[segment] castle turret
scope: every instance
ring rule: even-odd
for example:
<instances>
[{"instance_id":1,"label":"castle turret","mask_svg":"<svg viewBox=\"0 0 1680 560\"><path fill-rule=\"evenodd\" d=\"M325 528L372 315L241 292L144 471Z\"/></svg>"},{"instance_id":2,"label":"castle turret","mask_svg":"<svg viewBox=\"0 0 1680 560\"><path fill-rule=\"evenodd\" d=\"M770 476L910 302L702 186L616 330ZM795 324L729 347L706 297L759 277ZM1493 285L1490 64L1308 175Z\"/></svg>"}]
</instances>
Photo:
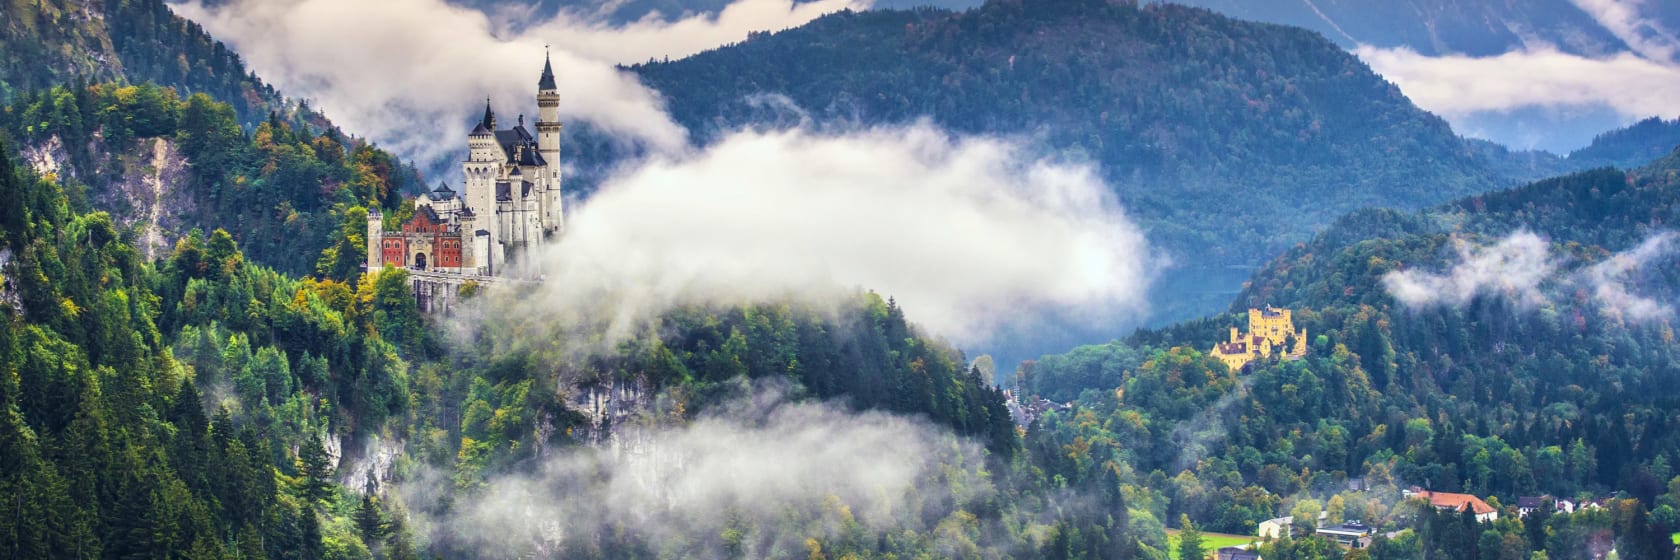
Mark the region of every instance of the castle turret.
<instances>
[{"instance_id":1,"label":"castle turret","mask_svg":"<svg viewBox=\"0 0 1680 560\"><path fill-rule=\"evenodd\" d=\"M560 99L550 60L545 55L545 64L538 86L539 117L536 124L538 149L542 158L548 165L541 177L533 178L538 190L539 218L542 224L540 236L556 235L560 230L563 218L561 190L560 161L560 141L562 126L559 116L559 105Z\"/></svg>"},{"instance_id":2,"label":"castle turret","mask_svg":"<svg viewBox=\"0 0 1680 560\"><path fill-rule=\"evenodd\" d=\"M367 214L367 233L366 238L367 244L366 267L368 273L377 275L383 264L383 224L382 215L377 207L369 210Z\"/></svg>"}]
</instances>

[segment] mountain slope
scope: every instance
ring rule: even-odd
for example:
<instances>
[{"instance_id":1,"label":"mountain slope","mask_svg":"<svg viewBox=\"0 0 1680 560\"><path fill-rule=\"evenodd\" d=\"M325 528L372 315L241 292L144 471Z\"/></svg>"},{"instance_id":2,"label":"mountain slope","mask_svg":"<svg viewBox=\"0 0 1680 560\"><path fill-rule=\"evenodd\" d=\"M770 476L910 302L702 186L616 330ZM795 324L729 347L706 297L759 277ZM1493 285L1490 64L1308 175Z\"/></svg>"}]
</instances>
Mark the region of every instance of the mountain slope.
<instances>
[{"instance_id":1,"label":"mountain slope","mask_svg":"<svg viewBox=\"0 0 1680 560\"><path fill-rule=\"evenodd\" d=\"M1054 157L1093 161L1149 232L1191 268L1253 264L1351 209L1366 206L1415 207L1501 186L1506 180L1487 171L1485 158L1456 137L1442 120L1416 109L1394 88L1337 46L1306 30L1237 21L1207 11L1176 6L1137 7L1080 0L1033 0L995 3L961 14L935 10L838 13L796 29L768 35L677 61L632 66L646 83L666 94L674 117L704 139L745 125L788 125L808 116L821 126L841 128L928 118L955 132L1019 135L1042 143ZM803 113L790 109L775 96L791 101Z\"/></svg>"},{"instance_id":2,"label":"mountain slope","mask_svg":"<svg viewBox=\"0 0 1680 560\"><path fill-rule=\"evenodd\" d=\"M1406 46L1426 55L1459 54L1490 56L1542 42L1575 54L1598 55L1629 51L1628 45L1570 0L1530 0L1518 3L1494 0L1414 0L1402 1L1361 0L1349 1L1280 0L1261 2L1239 0L1173 0L1177 3L1207 8L1241 18L1303 27L1319 32L1347 49L1363 44L1384 47ZM1649 14L1675 28L1680 24L1680 15L1659 6Z\"/></svg>"},{"instance_id":3,"label":"mountain slope","mask_svg":"<svg viewBox=\"0 0 1680 560\"><path fill-rule=\"evenodd\" d=\"M1085 390L1074 414L1049 413L1039 429L1055 442L1074 446L1097 441L1086 452L1099 458L1114 457L1149 477L1168 497L1167 518L1182 514L1211 530L1249 534L1258 522L1308 503L1369 523L1383 532L1416 527L1417 535L1373 544L1373 552L1397 545L1412 552L1371 553L1384 558L1496 558L1502 555L1458 542L1491 533L1502 549L1574 557L1614 537L1618 549L1647 548L1641 557L1669 558L1679 494L1667 486L1680 455L1680 403L1669 388L1680 382L1680 348L1674 344L1671 303L1680 297L1680 262L1666 227L1680 217L1680 150L1636 171L1594 170L1457 201L1422 212L1359 210L1259 270L1232 310L1268 304L1294 309L1295 325L1307 329L1311 348L1304 360L1261 360L1239 373L1203 354L1245 315L1219 315L1044 359L1023 368L1019 382L1031 392L1054 395ZM1622 496L1614 526L1601 514L1531 518L1475 527L1468 537L1445 532L1401 505L1400 489L1410 485L1474 494L1509 507L1520 496ZM1367 488L1351 490L1344 480L1361 477ZM1423 299L1416 285L1438 288Z\"/></svg>"},{"instance_id":4,"label":"mountain slope","mask_svg":"<svg viewBox=\"0 0 1680 560\"><path fill-rule=\"evenodd\" d=\"M0 103L20 92L76 82L104 82L122 80L132 83L150 82L175 88L182 96L202 92L233 106L243 123L253 123L285 107L284 99L271 87L249 73L235 53L203 31L199 25L176 16L162 0L43 0L7 2L0 23Z\"/></svg>"}]
</instances>

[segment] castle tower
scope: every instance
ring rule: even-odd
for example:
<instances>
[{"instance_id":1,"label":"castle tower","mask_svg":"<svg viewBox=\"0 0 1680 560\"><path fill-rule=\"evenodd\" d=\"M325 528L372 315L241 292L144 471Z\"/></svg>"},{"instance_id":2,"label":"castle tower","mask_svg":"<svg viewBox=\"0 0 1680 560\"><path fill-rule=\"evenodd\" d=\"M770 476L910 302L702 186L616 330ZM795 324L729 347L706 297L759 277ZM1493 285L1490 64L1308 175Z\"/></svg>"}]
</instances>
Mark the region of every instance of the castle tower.
<instances>
[{"instance_id":1,"label":"castle tower","mask_svg":"<svg viewBox=\"0 0 1680 560\"><path fill-rule=\"evenodd\" d=\"M469 135L468 142L470 151L468 159L462 165L464 180L462 202L465 207L482 214L487 218L493 218L496 210L496 182L502 171L502 162L506 158L497 144L494 134L495 116L487 97L484 115ZM480 266L489 261L491 255L481 254L477 260ZM489 227L494 242L496 227Z\"/></svg>"},{"instance_id":2,"label":"castle tower","mask_svg":"<svg viewBox=\"0 0 1680 560\"><path fill-rule=\"evenodd\" d=\"M383 224L381 211L377 207L367 210L367 231L366 240L367 244L366 265L366 271L370 274L377 274L383 266Z\"/></svg>"},{"instance_id":3,"label":"castle tower","mask_svg":"<svg viewBox=\"0 0 1680 560\"><path fill-rule=\"evenodd\" d=\"M537 187L538 209L538 219L541 225L537 241L545 237L559 234L563 219L560 168L560 139L563 127L559 117L559 96L551 62L545 54L545 65L538 84L538 95L539 117L536 124L538 149L542 158L547 164L540 177L532 178Z\"/></svg>"}]
</instances>

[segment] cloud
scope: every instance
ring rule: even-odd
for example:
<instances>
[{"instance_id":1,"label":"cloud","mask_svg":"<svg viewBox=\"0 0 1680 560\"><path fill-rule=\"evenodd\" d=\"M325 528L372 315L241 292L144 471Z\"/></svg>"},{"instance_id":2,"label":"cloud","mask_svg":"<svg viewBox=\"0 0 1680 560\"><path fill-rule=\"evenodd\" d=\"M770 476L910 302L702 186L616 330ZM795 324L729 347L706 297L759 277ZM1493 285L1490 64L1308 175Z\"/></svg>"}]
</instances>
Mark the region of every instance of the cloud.
<instances>
[{"instance_id":1,"label":"cloud","mask_svg":"<svg viewBox=\"0 0 1680 560\"><path fill-rule=\"evenodd\" d=\"M1651 262L1672 256L1676 249L1676 234L1672 232L1662 232L1650 236L1635 248L1614 254L1606 260L1588 267L1580 273L1580 282L1590 288L1595 298L1603 308L1632 321L1645 321L1670 317L1673 313L1672 306L1654 299L1633 294L1626 285L1633 274Z\"/></svg>"},{"instance_id":2,"label":"cloud","mask_svg":"<svg viewBox=\"0 0 1680 560\"><path fill-rule=\"evenodd\" d=\"M481 101L490 96L507 122L522 112L535 119L535 86L543 61L544 45L550 43L562 101L563 121L584 121L617 138L658 151L678 151L687 145L687 132L664 113L662 97L614 65L667 56L679 57L744 39L750 31L790 28L835 10L867 7L867 0L818 0L797 4L789 0L739 0L715 15L698 15L670 21L655 15L618 27L564 11L550 19L515 27L474 10L450 5L441 0L233 0L213 7L195 0L171 5L180 14L200 24L243 55L252 70L292 97L305 99L349 131L363 135L425 166L447 163L462 151L469 118L482 112Z\"/></svg>"},{"instance_id":3,"label":"cloud","mask_svg":"<svg viewBox=\"0 0 1680 560\"><path fill-rule=\"evenodd\" d=\"M1548 243L1530 231L1516 231L1491 246L1477 247L1458 241L1459 263L1443 274L1434 274L1414 269L1390 272L1383 277L1384 286L1392 297L1408 307L1462 306L1479 296L1489 295L1506 297L1523 305L1542 304L1553 300L1556 291L1566 288L1587 290L1602 310L1636 322L1665 318L1673 313L1673 306L1655 299L1634 294L1628 286L1637 272L1655 261L1673 256L1680 245L1675 232L1661 232L1649 236L1636 247L1613 254L1603 261L1568 272L1563 270L1564 260L1551 256Z\"/></svg>"},{"instance_id":4,"label":"cloud","mask_svg":"<svg viewBox=\"0 0 1680 560\"><path fill-rule=\"evenodd\" d=\"M1547 300L1540 287L1558 268L1559 262L1550 256L1548 243L1529 231L1518 231L1490 246L1474 247L1460 240L1456 246L1461 261L1444 274L1434 274L1415 269L1390 272L1383 277L1383 284L1393 298L1409 307L1462 306L1483 295L1504 296L1524 306L1541 303Z\"/></svg>"},{"instance_id":5,"label":"cloud","mask_svg":"<svg viewBox=\"0 0 1680 560\"><path fill-rule=\"evenodd\" d=\"M1665 63L1675 62L1675 54L1680 51L1680 38L1662 26L1660 22L1641 16L1642 0L1572 0L1573 4L1590 15L1602 26L1640 55L1648 59Z\"/></svg>"},{"instance_id":6,"label":"cloud","mask_svg":"<svg viewBox=\"0 0 1680 560\"><path fill-rule=\"evenodd\" d=\"M1473 57L1461 55L1424 56L1407 47L1381 48L1366 45L1355 48L1354 53L1379 73L1396 84L1419 107L1455 120L1478 112L1506 112L1535 106L1562 109L1608 106L1627 117L1667 116L1680 114L1680 66L1630 53L1595 58L1566 53L1550 47L1517 50L1491 57Z\"/></svg>"},{"instance_id":7,"label":"cloud","mask_svg":"<svg viewBox=\"0 0 1680 560\"><path fill-rule=\"evenodd\" d=\"M564 237L542 258L544 308L560 314L606 306L614 309L616 334L632 333L638 322L672 306L778 301L790 296L819 302L869 289L897 298L915 321L960 343L979 343L1001 323L1024 324L1047 315L1091 321L1143 313L1148 285L1163 264L1090 167L1034 158L1020 143L984 137L955 138L927 123L827 135L802 129L736 133L701 151L654 159L608 181L568 221Z\"/></svg>"},{"instance_id":8,"label":"cloud","mask_svg":"<svg viewBox=\"0 0 1680 560\"><path fill-rule=\"evenodd\" d=\"M457 497L450 515L421 521L422 529L447 551L507 557L535 552L540 557L560 556L611 540L664 557L714 558L806 556L805 539L813 536L828 542L867 535L871 545L877 535L913 530L924 532L943 519L966 516L957 510L994 494L981 446L924 421L878 412L853 413L829 404L788 402L776 387L759 386L749 395L707 409L713 412L682 426L619 427L620 436L631 443L616 451L599 448L568 449L527 474L511 474L489 480L481 490ZM450 480L420 478L400 487L406 502L423 506L449 493ZM737 546L722 536L731 529L739 530Z\"/></svg>"}]
</instances>

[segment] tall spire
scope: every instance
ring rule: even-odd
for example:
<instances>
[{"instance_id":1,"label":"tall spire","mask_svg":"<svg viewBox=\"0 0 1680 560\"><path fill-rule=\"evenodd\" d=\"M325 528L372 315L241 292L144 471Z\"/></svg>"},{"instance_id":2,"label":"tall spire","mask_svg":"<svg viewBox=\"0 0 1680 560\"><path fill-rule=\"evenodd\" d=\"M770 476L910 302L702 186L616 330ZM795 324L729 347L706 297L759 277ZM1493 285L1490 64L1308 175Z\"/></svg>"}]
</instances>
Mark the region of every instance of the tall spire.
<instances>
[{"instance_id":1,"label":"tall spire","mask_svg":"<svg viewBox=\"0 0 1680 560\"><path fill-rule=\"evenodd\" d=\"M490 98L487 96L485 112L480 124L488 130L495 130L495 118L492 108L491 110Z\"/></svg>"},{"instance_id":2,"label":"tall spire","mask_svg":"<svg viewBox=\"0 0 1680 560\"><path fill-rule=\"evenodd\" d=\"M539 83L539 89L544 91L557 89L550 58L545 45L545 65Z\"/></svg>"}]
</instances>

